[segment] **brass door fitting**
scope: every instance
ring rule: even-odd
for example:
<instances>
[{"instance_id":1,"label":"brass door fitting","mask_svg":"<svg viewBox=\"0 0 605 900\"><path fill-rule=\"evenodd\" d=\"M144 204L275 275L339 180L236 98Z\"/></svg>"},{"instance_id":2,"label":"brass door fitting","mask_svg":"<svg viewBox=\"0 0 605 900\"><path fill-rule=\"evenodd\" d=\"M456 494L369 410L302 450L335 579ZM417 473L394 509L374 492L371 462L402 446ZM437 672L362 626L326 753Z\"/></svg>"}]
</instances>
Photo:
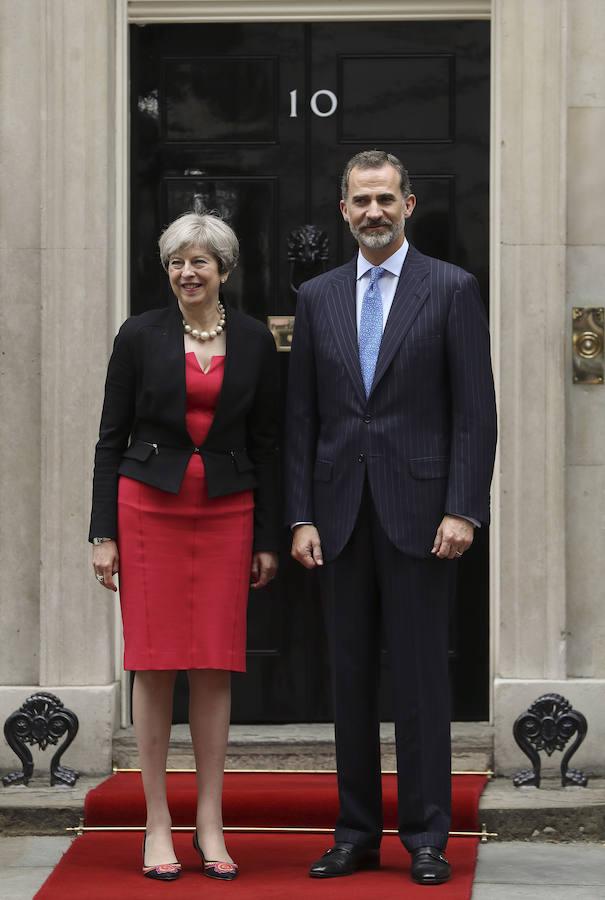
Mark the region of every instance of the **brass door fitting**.
<instances>
[{"instance_id":1,"label":"brass door fitting","mask_svg":"<svg viewBox=\"0 0 605 900\"><path fill-rule=\"evenodd\" d=\"M572 344L573 366L573 382L579 384L604 384L604 329L605 309L601 307L574 307L572 311Z\"/></svg>"}]
</instances>

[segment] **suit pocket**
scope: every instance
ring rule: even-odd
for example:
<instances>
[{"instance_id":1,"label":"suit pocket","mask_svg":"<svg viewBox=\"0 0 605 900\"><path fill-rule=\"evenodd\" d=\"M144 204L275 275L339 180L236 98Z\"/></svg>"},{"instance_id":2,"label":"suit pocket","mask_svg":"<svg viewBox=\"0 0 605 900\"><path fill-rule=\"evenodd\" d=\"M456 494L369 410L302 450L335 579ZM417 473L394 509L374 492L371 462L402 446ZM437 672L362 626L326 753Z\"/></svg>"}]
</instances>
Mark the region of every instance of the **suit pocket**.
<instances>
[{"instance_id":1,"label":"suit pocket","mask_svg":"<svg viewBox=\"0 0 605 900\"><path fill-rule=\"evenodd\" d=\"M425 457L423 458L415 458L409 460L409 466L412 476L417 479L427 479L444 478L448 476L450 463L448 457Z\"/></svg>"},{"instance_id":2,"label":"suit pocket","mask_svg":"<svg viewBox=\"0 0 605 900\"><path fill-rule=\"evenodd\" d=\"M151 443L139 440L135 440L124 452L121 457L124 459L133 459L140 462L145 462L149 459L151 455L157 452L156 447Z\"/></svg>"},{"instance_id":3,"label":"suit pocket","mask_svg":"<svg viewBox=\"0 0 605 900\"><path fill-rule=\"evenodd\" d=\"M333 464L331 461L316 459L313 477L315 481L328 482L332 480L332 474Z\"/></svg>"},{"instance_id":4,"label":"suit pocket","mask_svg":"<svg viewBox=\"0 0 605 900\"><path fill-rule=\"evenodd\" d=\"M255 466L245 450L241 450L233 450L229 451L233 459L236 470L240 473L255 472Z\"/></svg>"}]
</instances>

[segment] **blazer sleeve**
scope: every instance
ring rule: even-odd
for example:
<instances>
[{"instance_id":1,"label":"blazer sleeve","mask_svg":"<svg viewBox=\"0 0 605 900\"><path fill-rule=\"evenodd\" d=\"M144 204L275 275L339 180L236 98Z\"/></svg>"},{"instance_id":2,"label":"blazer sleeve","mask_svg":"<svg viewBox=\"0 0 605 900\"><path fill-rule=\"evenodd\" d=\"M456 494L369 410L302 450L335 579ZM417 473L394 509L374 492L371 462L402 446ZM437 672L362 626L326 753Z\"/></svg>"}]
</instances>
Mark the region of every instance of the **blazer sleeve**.
<instances>
[{"instance_id":1,"label":"blazer sleeve","mask_svg":"<svg viewBox=\"0 0 605 900\"><path fill-rule=\"evenodd\" d=\"M471 275L464 272L465 276L454 294L450 308L447 326L447 348L451 397L452 421L450 465L446 503L446 512L473 518L488 525L490 519L489 493L494 463L497 433L496 404L490 354L490 343L487 319L480 295L477 280Z\"/></svg>"},{"instance_id":2,"label":"blazer sleeve","mask_svg":"<svg viewBox=\"0 0 605 900\"><path fill-rule=\"evenodd\" d=\"M127 320L120 329L115 339L108 367L98 441L95 448L92 507L89 536L89 542L95 537L117 538L117 507L118 469L123 452L127 447L134 420L136 393L136 370L134 346L134 330L132 320Z\"/></svg>"},{"instance_id":3,"label":"blazer sleeve","mask_svg":"<svg viewBox=\"0 0 605 900\"><path fill-rule=\"evenodd\" d=\"M279 545L280 478L279 467L280 384L278 355L274 340L269 331L265 329L262 334L262 355L258 381L251 410L247 419L247 441L249 455L255 466L257 481L254 497L255 504L253 550L277 552Z\"/></svg>"},{"instance_id":4,"label":"blazer sleeve","mask_svg":"<svg viewBox=\"0 0 605 900\"><path fill-rule=\"evenodd\" d=\"M313 468L315 463L318 423L315 359L309 310L309 288L304 283L299 290L293 341L290 357L287 399L285 481L286 501L286 524L290 526L297 522L314 522L313 495Z\"/></svg>"}]
</instances>

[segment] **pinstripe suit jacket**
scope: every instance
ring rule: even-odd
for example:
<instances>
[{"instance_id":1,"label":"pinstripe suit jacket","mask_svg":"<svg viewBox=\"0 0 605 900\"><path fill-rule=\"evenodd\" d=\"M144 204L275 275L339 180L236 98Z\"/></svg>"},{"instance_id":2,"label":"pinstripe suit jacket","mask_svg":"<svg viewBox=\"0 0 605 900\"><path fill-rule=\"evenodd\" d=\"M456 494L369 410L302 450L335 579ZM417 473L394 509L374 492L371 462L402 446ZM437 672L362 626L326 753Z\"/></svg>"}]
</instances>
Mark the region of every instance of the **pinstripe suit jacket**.
<instances>
[{"instance_id":1,"label":"pinstripe suit jacket","mask_svg":"<svg viewBox=\"0 0 605 900\"><path fill-rule=\"evenodd\" d=\"M287 522L310 521L318 526L325 560L334 559L345 546L356 521L366 473L379 520L390 539L402 552L415 557L429 557L438 525L446 512L489 522L489 493L496 443L496 414L487 322L475 277L458 267L424 255L410 246L384 331L370 396L366 398L359 362L356 320L356 259L300 286L289 374L286 461Z\"/></svg>"}]
</instances>

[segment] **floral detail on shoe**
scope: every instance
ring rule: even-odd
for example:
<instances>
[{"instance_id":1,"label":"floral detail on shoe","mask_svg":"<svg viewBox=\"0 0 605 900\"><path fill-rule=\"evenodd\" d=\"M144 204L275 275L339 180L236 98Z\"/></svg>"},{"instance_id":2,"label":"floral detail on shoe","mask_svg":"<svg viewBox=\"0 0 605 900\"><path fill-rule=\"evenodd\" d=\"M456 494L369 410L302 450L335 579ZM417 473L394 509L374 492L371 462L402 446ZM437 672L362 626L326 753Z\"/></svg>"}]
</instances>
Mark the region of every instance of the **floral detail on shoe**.
<instances>
[{"instance_id":1,"label":"floral detail on shoe","mask_svg":"<svg viewBox=\"0 0 605 900\"><path fill-rule=\"evenodd\" d=\"M154 866L149 866L143 867L143 871L146 873L151 871L155 871L159 874L175 874L181 871L181 864L174 863L176 864L161 864Z\"/></svg>"},{"instance_id":2,"label":"floral detail on shoe","mask_svg":"<svg viewBox=\"0 0 605 900\"><path fill-rule=\"evenodd\" d=\"M212 871L217 873L237 873L238 869L237 864L231 863L224 861L211 861L209 862L204 862L204 869L207 871Z\"/></svg>"}]
</instances>

